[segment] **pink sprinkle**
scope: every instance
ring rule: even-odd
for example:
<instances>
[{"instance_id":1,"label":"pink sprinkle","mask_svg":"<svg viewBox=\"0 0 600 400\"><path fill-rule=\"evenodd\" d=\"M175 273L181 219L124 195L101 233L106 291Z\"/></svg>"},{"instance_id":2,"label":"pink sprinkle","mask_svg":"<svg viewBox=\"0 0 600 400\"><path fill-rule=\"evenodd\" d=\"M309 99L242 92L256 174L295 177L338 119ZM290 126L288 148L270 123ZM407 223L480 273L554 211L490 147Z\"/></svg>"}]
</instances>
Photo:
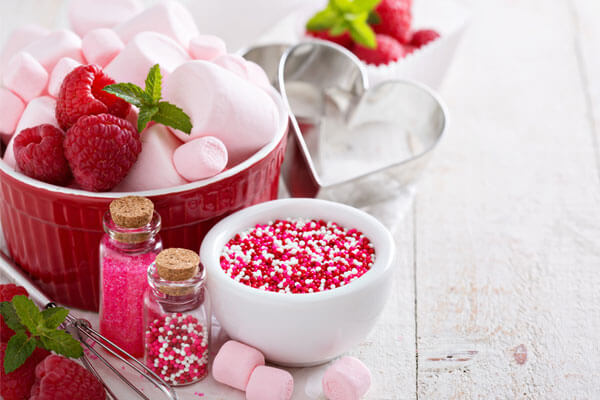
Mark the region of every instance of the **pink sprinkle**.
<instances>
[{"instance_id":1,"label":"pink sprinkle","mask_svg":"<svg viewBox=\"0 0 600 400\"><path fill-rule=\"evenodd\" d=\"M515 348L514 353L514 358L516 362L520 365L524 364L527 360L527 349L525 345L524 344L520 344Z\"/></svg>"}]
</instances>

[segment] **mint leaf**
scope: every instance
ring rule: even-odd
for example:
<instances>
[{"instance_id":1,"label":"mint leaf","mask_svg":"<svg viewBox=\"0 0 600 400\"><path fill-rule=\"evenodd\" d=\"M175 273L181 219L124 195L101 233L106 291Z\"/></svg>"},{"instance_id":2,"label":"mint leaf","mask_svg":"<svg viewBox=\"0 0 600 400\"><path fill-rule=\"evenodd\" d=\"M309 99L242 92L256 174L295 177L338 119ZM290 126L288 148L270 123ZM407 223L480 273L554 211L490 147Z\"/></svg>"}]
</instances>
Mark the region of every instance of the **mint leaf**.
<instances>
[{"instance_id":1,"label":"mint leaf","mask_svg":"<svg viewBox=\"0 0 600 400\"><path fill-rule=\"evenodd\" d=\"M134 84L130 83L118 83L105 86L103 90L120 98L133 105L137 107L141 107L147 103L152 103L151 97L142 89L138 86Z\"/></svg>"},{"instance_id":2,"label":"mint leaf","mask_svg":"<svg viewBox=\"0 0 600 400\"><path fill-rule=\"evenodd\" d=\"M349 25L347 21L343 20L341 20L329 30L329 34L333 36L337 36L341 35L348 30Z\"/></svg>"},{"instance_id":3,"label":"mint leaf","mask_svg":"<svg viewBox=\"0 0 600 400\"><path fill-rule=\"evenodd\" d=\"M76 340L68 333L62 330L54 330L52 331L44 332L39 338L44 348L59 354L72 358L79 358L84 354L80 343Z\"/></svg>"},{"instance_id":4,"label":"mint leaf","mask_svg":"<svg viewBox=\"0 0 600 400\"><path fill-rule=\"evenodd\" d=\"M155 104L161 99L161 90L162 78L160 70L159 64L155 64L150 70L147 76L145 83L145 90L146 94L150 97L152 103Z\"/></svg>"},{"instance_id":5,"label":"mint leaf","mask_svg":"<svg viewBox=\"0 0 600 400\"><path fill-rule=\"evenodd\" d=\"M354 5L352 0L330 0L330 3L329 3L331 7L342 12L352 12L354 9Z\"/></svg>"},{"instance_id":6,"label":"mint leaf","mask_svg":"<svg viewBox=\"0 0 600 400\"><path fill-rule=\"evenodd\" d=\"M154 116L159 110L159 106L143 106L140 110L138 116L137 127L139 132L142 132L146 127L148 123L152 120Z\"/></svg>"},{"instance_id":7,"label":"mint leaf","mask_svg":"<svg viewBox=\"0 0 600 400\"><path fill-rule=\"evenodd\" d=\"M69 313L69 310L61 307L53 307L42 311L42 315L44 323L45 328L50 329L56 329L62 324Z\"/></svg>"},{"instance_id":8,"label":"mint leaf","mask_svg":"<svg viewBox=\"0 0 600 400\"><path fill-rule=\"evenodd\" d=\"M36 335L39 329L42 325L42 317L41 313L38 308L34 303L34 302L25 296L19 295L12 298L12 303L14 306L17 315L22 323L32 335Z\"/></svg>"},{"instance_id":9,"label":"mint leaf","mask_svg":"<svg viewBox=\"0 0 600 400\"><path fill-rule=\"evenodd\" d=\"M381 18L377 12L373 10L373 11L370 12L367 19L367 23L370 25L377 25L381 24Z\"/></svg>"},{"instance_id":10,"label":"mint leaf","mask_svg":"<svg viewBox=\"0 0 600 400\"><path fill-rule=\"evenodd\" d=\"M306 29L310 31L320 31L327 30L334 26L340 19L340 15L336 11L329 7L328 7L323 10L317 13L308 21L306 25Z\"/></svg>"},{"instance_id":11,"label":"mint leaf","mask_svg":"<svg viewBox=\"0 0 600 400\"><path fill-rule=\"evenodd\" d=\"M380 0L354 0L355 11L360 12L370 12L375 9L375 7L382 1Z\"/></svg>"},{"instance_id":12,"label":"mint leaf","mask_svg":"<svg viewBox=\"0 0 600 400\"><path fill-rule=\"evenodd\" d=\"M376 48L377 44L376 41L375 34L372 29L367 23L367 22L363 20L361 21L356 21L349 25L349 31L351 36L354 41L369 48Z\"/></svg>"},{"instance_id":13,"label":"mint leaf","mask_svg":"<svg viewBox=\"0 0 600 400\"><path fill-rule=\"evenodd\" d=\"M7 374L12 372L24 364L27 358L32 354L36 347L35 340L34 338L30 338L23 332L18 332L9 339L4 357L4 362L3 364L5 373Z\"/></svg>"},{"instance_id":14,"label":"mint leaf","mask_svg":"<svg viewBox=\"0 0 600 400\"><path fill-rule=\"evenodd\" d=\"M23 332L27 329L22 325L14 307L14 305L10 302L4 301L6 302L0 302L0 313L2 316L6 325L11 329L16 332Z\"/></svg>"},{"instance_id":15,"label":"mint leaf","mask_svg":"<svg viewBox=\"0 0 600 400\"><path fill-rule=\"evenodd\" d=\"M158 103L158 111L152 118L153 121L166 125L167 125L184 132L190 134L192 127L191 121L188 115L181 109L170 103L162 101Z\"/></svg>"}]
</instances>

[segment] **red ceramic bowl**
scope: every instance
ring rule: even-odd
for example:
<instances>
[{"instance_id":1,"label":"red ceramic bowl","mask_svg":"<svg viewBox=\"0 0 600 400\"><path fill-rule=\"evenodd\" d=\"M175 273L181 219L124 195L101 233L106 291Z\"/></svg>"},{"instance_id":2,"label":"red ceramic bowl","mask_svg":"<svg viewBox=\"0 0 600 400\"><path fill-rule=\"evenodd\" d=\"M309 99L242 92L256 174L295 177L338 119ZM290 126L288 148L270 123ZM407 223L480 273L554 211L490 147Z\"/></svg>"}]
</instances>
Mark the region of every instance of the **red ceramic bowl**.
<instances>
[{"instance_id":1,"label":"red ceramic bowl","mask_svg":"<svg viewBox=\"0 0 600 400\"><path fill-rule=\"evenodd\" d=\"M10 254L21 267L31 275L50 298L63 304L89 310L97 310L99 297L99 262L98 245L103 232L102 218L112 200L132 193L95 193L50 185L29 178L0 161L0 219ZM139 192L134 194L149 197L162 217L162 235L165 247L180 247L198 250L204 236L216 222L235 211L277 197L280 170L285 151L288 126L288 114L277 92L273 89L271 93L280 111L280 125L271 142L247 160L213 178L167 189Z\"/></svg>"}]
</instances>

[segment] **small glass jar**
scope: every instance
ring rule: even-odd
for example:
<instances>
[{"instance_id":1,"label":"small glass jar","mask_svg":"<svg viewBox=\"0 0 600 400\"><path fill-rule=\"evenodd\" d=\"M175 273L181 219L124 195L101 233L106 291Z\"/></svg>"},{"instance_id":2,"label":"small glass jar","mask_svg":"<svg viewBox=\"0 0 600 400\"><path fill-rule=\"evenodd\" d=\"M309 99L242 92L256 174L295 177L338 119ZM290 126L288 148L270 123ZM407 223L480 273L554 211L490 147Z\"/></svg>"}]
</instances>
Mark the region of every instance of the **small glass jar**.
<instances>
[{"instance_id":1,"label":"small glass jar","mask_svg":"<svg viewBox=\"0 0 600 400\"><path fill-rule=\"evenodd\" d=\"M139 197L126 197L112 202L109 210L104 217L103 222L105 233L100 242L100 271L101 275L100 306L100 333L134 357L142 357L144 353L143 335L143 297L147 287L147 270L163 247L159 233L161 226L161 219L150 200Z\"/></svg>"},{"instance_id":2,"label":"small glass jar","mask_svg":"<svg viewBox=\"0 0 600 400\"><path fill-rule=\"evenodd\" d=\"M208 366L211 324L210 302L205 285L205 271L196 253L185 249L166 249L158 255L155 262L150 267L147 274L149 286L144 298L145 356L145 364L171 386L182 386L196 383L208 375Z\"/></svg>"}]
</instances>

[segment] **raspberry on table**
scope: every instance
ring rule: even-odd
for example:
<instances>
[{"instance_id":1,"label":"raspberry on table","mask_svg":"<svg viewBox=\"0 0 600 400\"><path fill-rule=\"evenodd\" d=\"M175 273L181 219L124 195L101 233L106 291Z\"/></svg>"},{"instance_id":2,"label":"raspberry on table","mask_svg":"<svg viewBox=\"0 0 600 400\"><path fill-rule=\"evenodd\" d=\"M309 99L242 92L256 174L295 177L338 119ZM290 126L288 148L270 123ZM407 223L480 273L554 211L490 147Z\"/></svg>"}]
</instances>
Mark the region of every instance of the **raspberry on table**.
<instances>
[{"instance_id":1,"label":"raspberry on table","mask_svg":"<svg viewBox=\"0 0 600 400\"><path fill-rule=\"evenodd\" d=\"M24 287L18 286L14 284L0 284L0 302L7 301L11 301L13 297L19 295L23 295L28 296L28 293ZM4 322L2 315L0 315L0 342L7 342L14 333ZM2 367L0 364L0 368Z\"/></svg>"},{"instance_id":2,"label":"raspberry on table","mask_svg":"<svg viewBox=\"0 0 600 400\"><path fill-rule=\"evenodd\" d=\"M3 366L4 359L7 343L0 343L0 395L5 400L21 400L29 398L31 388L35 381L35 372L36 366L50 354L48 351L39 348L35 349L32 355L26 360L24 364L9 374L5 374Z\"/></svg>"},{"instance_id":3,"label":"raspberry on table","mask_svg":"<svg viewBox=\"0 0 600 400\"><path fill-rule=\"evenodd\" d=\"M406 51L403 45L398 42L397 40L390 36L382 34L376 34L377 47L373 49L368 48L356 43L352 50L357 57L366 63L375 65L388 64L396 61L406 55Z\"/></svg>"},{"instance_id":4,"label":"raspberry on table","mask_svg":"<svg viewBox=\"0 0 600 400\"><path fill-rule=\"evenodd\" d=\"M375 9L375 12L380 16L380 24L373 24L372 26L376 33L385 34L394 38L401 43L408 43L410 39L410 28L412 20L411 5L412 7L412 0L382 0Z\"/></svg>"},{"instance_id":5,"label":"raspberry on table","mask_svg":"<svg viewBox=\"0 0 600 400\"><path fill-rule=\"evenodd\" d=\"M306 30L306 34L315 38L332 42L349 49L353 45L353 41L349 33L345 32L342 34L337 36L333 36L327 31L314 31Z\"/></svg>"},{"instance_id":6,"label":"raspberry on table","mask_svg":"<svg viewBox=\"0 0 600 400\"><path fill-rule=\"evenodd\" d=\"M71 181L72 177L68 163L64 155L63 143L65 136L62 130L50 124L44 124L34 127L25 129L21 131L14 141L14 152L16 161L19 168L25 175L44 182L60 185L66 185Z\"/></svg>"},{"instance_id":7,"label":"raspberry on table","mask_svg":"<svg viewBox=\"0 0 600 400\"><path fill-rule=\"evenodd\" d=\"M410 41L410 45L416 47L414 48L419 48L426 44L431 42L435 40L441 36L437 31L428 29L424 29L420 30L414 32Z\"/></svg>"},{"instance_id":8,"label":"raspberry on table","mask_svg":"<svg viewBox=\"0 0 600 400\"><path fill-rule=\"evenodd\" d=\"M138 132L130 122L110 114L99 114L80 118L67 133L64 145L66 157L76 181L83 189L91 191L106 191L112 189L123 180L135 162L142 148L142 144Z\"/></svg>"},{"instance_id":9,"label":"raspberry on table","mask_svg":"<svg viewBox=\"0 0 600 400\"><path fill-rule=\"evenodd\" d=\"M50 355L35 367L35 382L32 387L30 400L84 399L89 400L102 400L106 399L106 393L101 382L97 379L86 369L76 362L64 357L56 355Z\"/></svg>"},{"instance_id":10,"label":"raspberry on table","mask_svg":"<svg viewBox=\"0 0 600 400\"><path fill-rule=\"evenodd\" d=\"M65 77L59 91L56 108L56 118L61 128L66 131L77 122L80 117L88 115L94 115L106 113L114 115L121 118L125 118L128 114L130 110L130 104L116 96L101 90L106 86L116 82L106 75L99 66L91 64L77 67Z\"/></svg>"}]
</instances>

